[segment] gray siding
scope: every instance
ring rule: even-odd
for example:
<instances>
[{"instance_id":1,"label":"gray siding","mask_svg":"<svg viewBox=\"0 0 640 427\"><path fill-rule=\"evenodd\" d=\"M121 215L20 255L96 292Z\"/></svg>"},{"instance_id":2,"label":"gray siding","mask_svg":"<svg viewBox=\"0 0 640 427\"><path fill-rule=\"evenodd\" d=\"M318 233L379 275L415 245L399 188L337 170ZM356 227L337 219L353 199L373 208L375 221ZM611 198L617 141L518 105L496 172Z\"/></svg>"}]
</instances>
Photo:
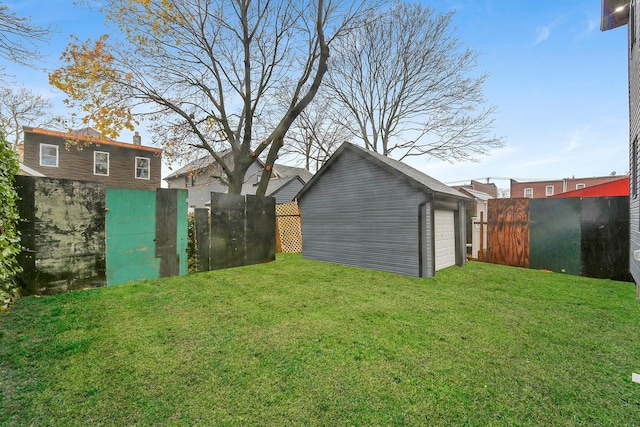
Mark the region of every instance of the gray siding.
<instances>
[{"instance_id":1,"label":"gray siding","mask_svg":"<svg viewBox=\"0 0 640 427\"><path fill-rule=\"evenodd\" d=\"M433 204L430 202L426 202L422 208L421 212L422 216L421 220L421 224L424 236L422 240L422 268L421 277L433 277L435 274L435 250L434 227L434 219L433 217L434 213Z\"/></svg>"},{"instance_id":2,"label":"gray siding","mask_svg":"<svg viewBox=\"0 0 640 427\"><path fill-rule=\"evenodd\" d=\"M420 276L419 218L421 203L425 201L426 195L398 177L347 150L338 157L300 200L303 241L303 257L415 276ZM423 254L423 259L430 254Z\"/></svg>"},{"instance_id":3,"label":"gray siding","mask_svg":"<svg viewBox=\"0 0 640 427\"><path fill-rule=\"evenodd\" d=\"M458 206L458 210L456 213L456 223L455 225L457 233L456 248L457 253L456 256L456 263L458 266L462 266L466 265L467 250L466 247L466 237L467 233L466 228L467 224L466 207L464 202L459 202Z\"/></svg>"},{"instance_id":4,"label":"gray siding","mask_svg":"<svg viewBox=\"0 0 640 427\"><path fill-rule=\"evenodd\" d=\"M640 64L640 34L638 34L638 28L635 29L628 25L629 37L629 97L630 119L629 164L630 175L633 191L633 182L638 183L638 173L640 172L638 164L633 164L633 142L640 138L640 75L637 71ZM635 193L630 193L630 271L636 283L640 284L640 262L634 260L633 253L636 250L640 250L640 202L637 187ZM636 19L628 22L640 22L637 5L632 9L632 13L635 13ZM636 31L635 39L635 43L631 44L631 32ZM639 158L640 153L636 153Z\"/></svg>"}]
</instances>

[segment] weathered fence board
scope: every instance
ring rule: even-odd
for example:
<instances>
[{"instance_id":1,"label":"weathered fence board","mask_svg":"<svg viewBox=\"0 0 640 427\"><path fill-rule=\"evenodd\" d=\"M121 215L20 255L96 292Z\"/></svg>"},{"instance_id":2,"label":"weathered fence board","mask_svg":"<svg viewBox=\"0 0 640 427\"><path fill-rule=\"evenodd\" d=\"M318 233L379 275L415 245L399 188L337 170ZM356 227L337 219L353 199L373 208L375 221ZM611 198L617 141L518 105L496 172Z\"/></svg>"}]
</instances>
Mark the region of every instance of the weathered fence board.
<instances>
[{"instance_id":1,"label":"weathered fence board","mask_svg":"<svg viewBox=\"0 0 640 427\"><path fill-rule=\"evenodd\" d=\"M582 275L597 278L609 278L613 280L632 281L629 269L629 197L604 197L602 198L586 198L582 200L583 206L581 214L581 263Z\"/></svg>"},{"instance_id":2,"label":"weathered fence board","mask_svg":"<svg viewBox=\"0 0 640 427\"><path fill-rule=\"evenodd\" d=\"M16 187L21 200L17 203L22 220L18 225L22 235L22 245L25 249L19 258L24 270L20 277L26 293L45 294L55 294L73 290L105 285L105 211L104 198L105 190L103 184L48 178L40 178L16 176Z\"/></svg>"},{"instance_id":3,"label":"weathered fence board","mask_svg":"<svg viewBox=\"0 0 640 427\"><path fill-rule=\"evenodd\" d=\"M591 277L630 281L629 268L629 234L628 197L537 199L503 199L489 200L488 237L487 261L500 264L548 270Z\"/></svg>"},{"instance_id":4,"label":"weathered fence board","mask_svg":"<svg viewBox=\"0 0 640 427\"><path fill-rule=\"evenodd\" d=\"M166 277L187 274L187 216L186 191L173 189L159 189L155 191L120 189L108 188L107 194L107 280L110 285L151 278Z\"/></svg>"},{"instance_id":5,"label":"weathered fence board","mask_svg":"<svg viewBox=\"0 0 640 427\"><path fill-rule=\"evenodd\" d=\"M107 192L107 216L106 220L107 240L107 276L109 285L119 284L142 279L159 277L160 259L155 257L155 243L156 195L154 191L113 189L109 188Z\"/></svg>"},{"instance_id":6,"label":"weathered fence board","mask_svg":"<svg viewBox=\"0 0 640 427\"><path fill-rule=\"evenodd\" d=\"M487 220L488 225L487 248L486 260L493 263L529 268L529 199L495 199L489 201Z\"/></svg>"},{"instance_id":7,"label":"weathered fence board","mask_svg":"<svg viewBox=\"0 0 640 427\"><path fill-rule=\"evenodd\" d=\"M17 176L16 187L21 198L18 206L23 220L20 224L22 234L21 243L25 249L21 255L20 262L24 269L21 280L26 293L55 294L68 291L170 275L186 274L187 211L185 190L164 190L154 191L105 188L102 183L98 183L39 177ZM163 265L163 258L170 260Z\"/></svg>"},{"instance_id":8,"label":"weathered fence board","mask_svg":"<svg viewBox=\"0 0 640 427\"><path fill-rule=\"evenodd\" d=\"M168 277L187 274L185 259L186 258L187 236L187 205L186 201L187 193L168 189L156 189L155 245L155 256L160 259L159 272L159 277Z\"/></svg>"},{"instance_id":9,"label":"weathered fence board","mask_svg":"<svg viewBox=\"0 0 640 427\"><path fill-rule=\"evenodd\" d=\"M577 198L562 198L560 199L534 199L530 201L529 268L540 269L545 269L557 272L563 272L575 275L580 275L580 221L581 201Z\"/></svg>"},{"instance_id":10,"label":"weathered fence board","mask_svg":"<svg viewBox=\"0 0 640 427\"><path fill-rule=\"evenodd\" d=\"M210 262L209 258L210 254L210 250L208 244L210 236L209 208L194 208L195 234L196 260L196 271L199 272L210 271Z\"/></svg>"},{"instance_id":11,"label":"weathered fence board","mask_svg":"<svg viewBox=\"0 0 640 427\"><path fill-rule=\"evenodd\" d=\"M211 193L211 208L209 220L205 221L203 213L196 222L196 232L199 258L209 249L208 261L204 261L203 266L198 270L200 272L206 262L211 270L268 262L275 260L275 198L254 196L234 195L219 193ZM204 240L206 234L203 229L205 222L209 228L209 240Z\"/></svg>"}]
</instances>

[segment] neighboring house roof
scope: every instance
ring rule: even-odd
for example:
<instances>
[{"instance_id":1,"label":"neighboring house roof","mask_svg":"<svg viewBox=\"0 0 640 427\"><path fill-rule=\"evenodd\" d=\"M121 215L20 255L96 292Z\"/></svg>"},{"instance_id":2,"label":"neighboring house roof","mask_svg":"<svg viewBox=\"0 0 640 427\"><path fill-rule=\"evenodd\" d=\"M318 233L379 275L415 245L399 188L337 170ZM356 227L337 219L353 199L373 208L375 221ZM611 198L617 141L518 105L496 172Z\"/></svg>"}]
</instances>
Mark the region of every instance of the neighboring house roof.
<instances>
[{"instance_id":1,"label":"neighboring house roof","mask_svg":"<svg viewBox=\"0 0 640 427\"><path fill-rule=\"evenodd\" d=\"M187 173L200 170L212 165L215 163L215 159L211 155L207 154L188 163L176 171L164 178L164 180L167 180L179 177L179 176L186 175ZM231 154L231 151L226 151L221 154L223 158Z\"/></svg>"},{"instance_id":2,"label":"neighboring house roof","mask_svg":"<svg viewBox=\"0 0 640 427\"><path fill-rule=\"evenodd\" d=\"M299 176L297 175L292 177L271 179L269 182L267 189L265 193L266 196L273 196L289 184L295 181L300 181L301 186L305 185L305 181ZM243 186L241 192L242 195L255 195L258 187L258 184L246 182ZM211 202L209 201L205 203L205 206L210 206Z\"/></svg>"},{"instance_id":3,"label":"neighboring house roof","mask_svg":"<svg viewBox=\"0 0 640 427\"><path fill-rule=\"evenodd\" d=\"M303 186L306 183L300 176L296 175L292 177L279 178L275 178L270 179L265 194L268 196L274 195L276 193L283 187L289 183L296 180L300 181ZM254 195L258 187L257 184L248 182L243 185L241 194L245 194Z\"/></svg>"},{"instance_id":4,"label":"neighboring house roof","mask_svg":"<svg viewBox=\"0 0 640 427\"><path fill-rule=\"evenodd\" d=\"M605 31L619 27L627 24L629 17L629 8L630 0L602 0L601 27L600 26L601 31Z\"/></svg>"},{"instance_id":5,"label":"neighboring house roof","mask_svg":"<svg viewBox=\"0 0 640 427\"><path fill-rule=\"evenodd\" d=\"M74 133L68 133L24 126L24 133L30 133L46 135L92 143L97 145L102 144L126 148L133 148L137 150L142 150L157 153L162 153L162 149L158 148L140 145L134 145L130 143L120 142L107 139L95 138L91 136L81 135Z\"/></svg>"},{"instance_id":6,"label":"neighboring house roof","mask_svg":"<svg viewBox=\"0 0 640 427\"><path fill-rule=\"evenodd\" d=\"M100 132L99 132L94 129L90 127L86 127L86 128L79 129L72 132L70 133L76 136L83 136L94 139L103 139L111 141L114 141L109 138L101 138L101 136Z\"/></svg>"},{"instance_id":7,"label":"neighboring house roof","mask_svg":"<svg viewBox=\"0 0 640 427\"><path fill-rule=\"evenodd\" d=\"M201 170L215 163L214 158L208 154L191 162L164 178L164 180L174 179L193 171ZM314 175L306 169L276 163L273 168L276 178L289 178L298 175L305 183ZM222 154L223 158L231 154L231 151L227 151ZM258 159L255 159L263 166L262 162Z\"/></svg>"},{"instance_id":8,"label":"neighboring house roof","mask_svg":"<svg viewBox=\"0 0 640 427\"><path fill-rule=\"evenodd\" d=\"M27 166L22 163L20 163L20 170L18 174L21 175L31 176L36 177L45 177L45 175Z\"/></svg>"},{"instance_id":9,"label":"neighboring house roof","mask_svg":"<svg viewBox=\"0 0 640 427\"><path fill-rule=\"evenodd\" d=\"M461 193L466 194L470 196L477 200L485 201L496 198L490 194L483 192L464 187L462 187L458 189Z\"/></svg>"},{"instance_id":10,"label":"neighboring house roof","mask_svg":"<svg viewBox=\"0 0 640 427\"><path fill-rule=\"evenodd\" d=\"M276 163L274 165L274 169L276 173L279 178L288 178L292 177L299 176L304 183L308 182L313 176L311 172L304 168L285 165Z\"/></svg>"},{"instance_id":11,"label":"neighboring house roof","mask_svg":"<svg viewBox=\"0 0 640 427\"><path fill-rule=\"evenodd\" d=\"M348 142L344 142L322 167L309 181L300 191L296 197L301 198L327 170L331 168L332 164L337 160L344 151L349 151L401 178L406 180L413 185L421 187L428 192L464 200L468 200L471 198L458 191L404 163L358 146Z\"/></svg>"},{"instance_id":12,"label":"neighboring house roof","mask_svg":"<svg viewBox=\"0 0 640 427\"><path fill-rule=\"evenodd\" d=\"M630 177L625 177L618 180L609 182L580 189L557 194L549 197L550 198L557 198L580 197L580 198L593 197L622 196L629 196L630 192Z\"/></svg>"}]
</instances>

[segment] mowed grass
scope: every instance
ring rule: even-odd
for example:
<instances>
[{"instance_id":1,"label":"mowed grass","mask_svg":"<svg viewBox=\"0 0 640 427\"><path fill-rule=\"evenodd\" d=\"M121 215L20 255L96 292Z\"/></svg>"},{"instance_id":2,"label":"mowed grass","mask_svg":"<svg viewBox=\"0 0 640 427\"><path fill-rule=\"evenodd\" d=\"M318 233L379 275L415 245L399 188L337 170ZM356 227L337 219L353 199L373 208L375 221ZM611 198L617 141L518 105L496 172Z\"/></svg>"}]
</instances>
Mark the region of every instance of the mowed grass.
<instances>
[{"instance_id":1,"label":"mowed grass","mask_svg":"<svg viewBox=\"0 0 640 427\"><path fill-rule=\"evenodd\" d=\"M274 263L70 293L54 297L23 297L9 313L0 315L0 426L170 425L343 425L640 425L640 385L631 381L632 372L640 372L640 311L633 284L470 262L465 268L453 267L439 272L435 278L420 279L306 260L297 255L280 255Z\"/></svg>"}]
</instances>

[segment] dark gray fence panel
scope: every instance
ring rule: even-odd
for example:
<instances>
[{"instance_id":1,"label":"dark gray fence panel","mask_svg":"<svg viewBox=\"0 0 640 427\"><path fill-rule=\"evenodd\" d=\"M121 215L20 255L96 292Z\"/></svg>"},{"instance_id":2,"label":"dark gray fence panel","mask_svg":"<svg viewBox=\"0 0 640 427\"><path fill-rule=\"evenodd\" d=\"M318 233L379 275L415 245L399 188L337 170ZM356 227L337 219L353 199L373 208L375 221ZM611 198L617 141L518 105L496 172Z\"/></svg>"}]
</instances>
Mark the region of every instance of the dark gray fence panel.
<instances>
[{"instance_id":1,"label":"dark gray fence panel","mask_svg":"<svg viewBox=\"0 0 640 427\"><path fill-rule=\"evenodd\" d=\"M156 189L156 224L155 257L160 258L159 277L168 277L180 275L180 254L177 253L178 243L178 194L176 190L164 189ZM181 255L185 257L186 253Z\"/></svg>"},{"instance_id":2,"label":"dark gray fence panel","mask_svg":"<svg viewBox=\"0 0 640 427\"><path fill-rule=\"evenodd\" d=\"M209 248L210 231L209 220L209 209L205 208L196 208L194 211L196 250L196 272L210 271Z\"/></svg>"},{"instance_id":3,"label":"dark gray fence panel","mask_svg":"<svg viewBox=\"0 0 640 427\"><path fill-rule=\"evenodd\" d=\"M209 270L212 270L272 261L275 260L275 199L271 197L232 195L220 193L211 193L210 244Z\"/></svg>"},{"instance_id":4,"label":"dark gray fence panel","mask_svg":"<svg viewBox=\"0 0 640 427\"><path fill-rule=\"evenodd\" d=\"M72 290L106 285L105 240L105 189L103 184L50 178L18 176L16 180L16 187L21 200L18 204L23 220L20 225L24 250L21 261L24 270L20 277L26 293L35 294L56 294Z\"/></svg>"},{"instance_id":5,"label":"dark gray fence panel","mask_svg":"<svg viewBox=\"0 0 640 427\"><path fill-rule=\"evenodd\" d=\"M629 271L629 197L619 197L586 198L582 199L581 226L581 259L583 276L599 278L608 278L613 280L632 281Z\"/></svg>"}]
</instances>

